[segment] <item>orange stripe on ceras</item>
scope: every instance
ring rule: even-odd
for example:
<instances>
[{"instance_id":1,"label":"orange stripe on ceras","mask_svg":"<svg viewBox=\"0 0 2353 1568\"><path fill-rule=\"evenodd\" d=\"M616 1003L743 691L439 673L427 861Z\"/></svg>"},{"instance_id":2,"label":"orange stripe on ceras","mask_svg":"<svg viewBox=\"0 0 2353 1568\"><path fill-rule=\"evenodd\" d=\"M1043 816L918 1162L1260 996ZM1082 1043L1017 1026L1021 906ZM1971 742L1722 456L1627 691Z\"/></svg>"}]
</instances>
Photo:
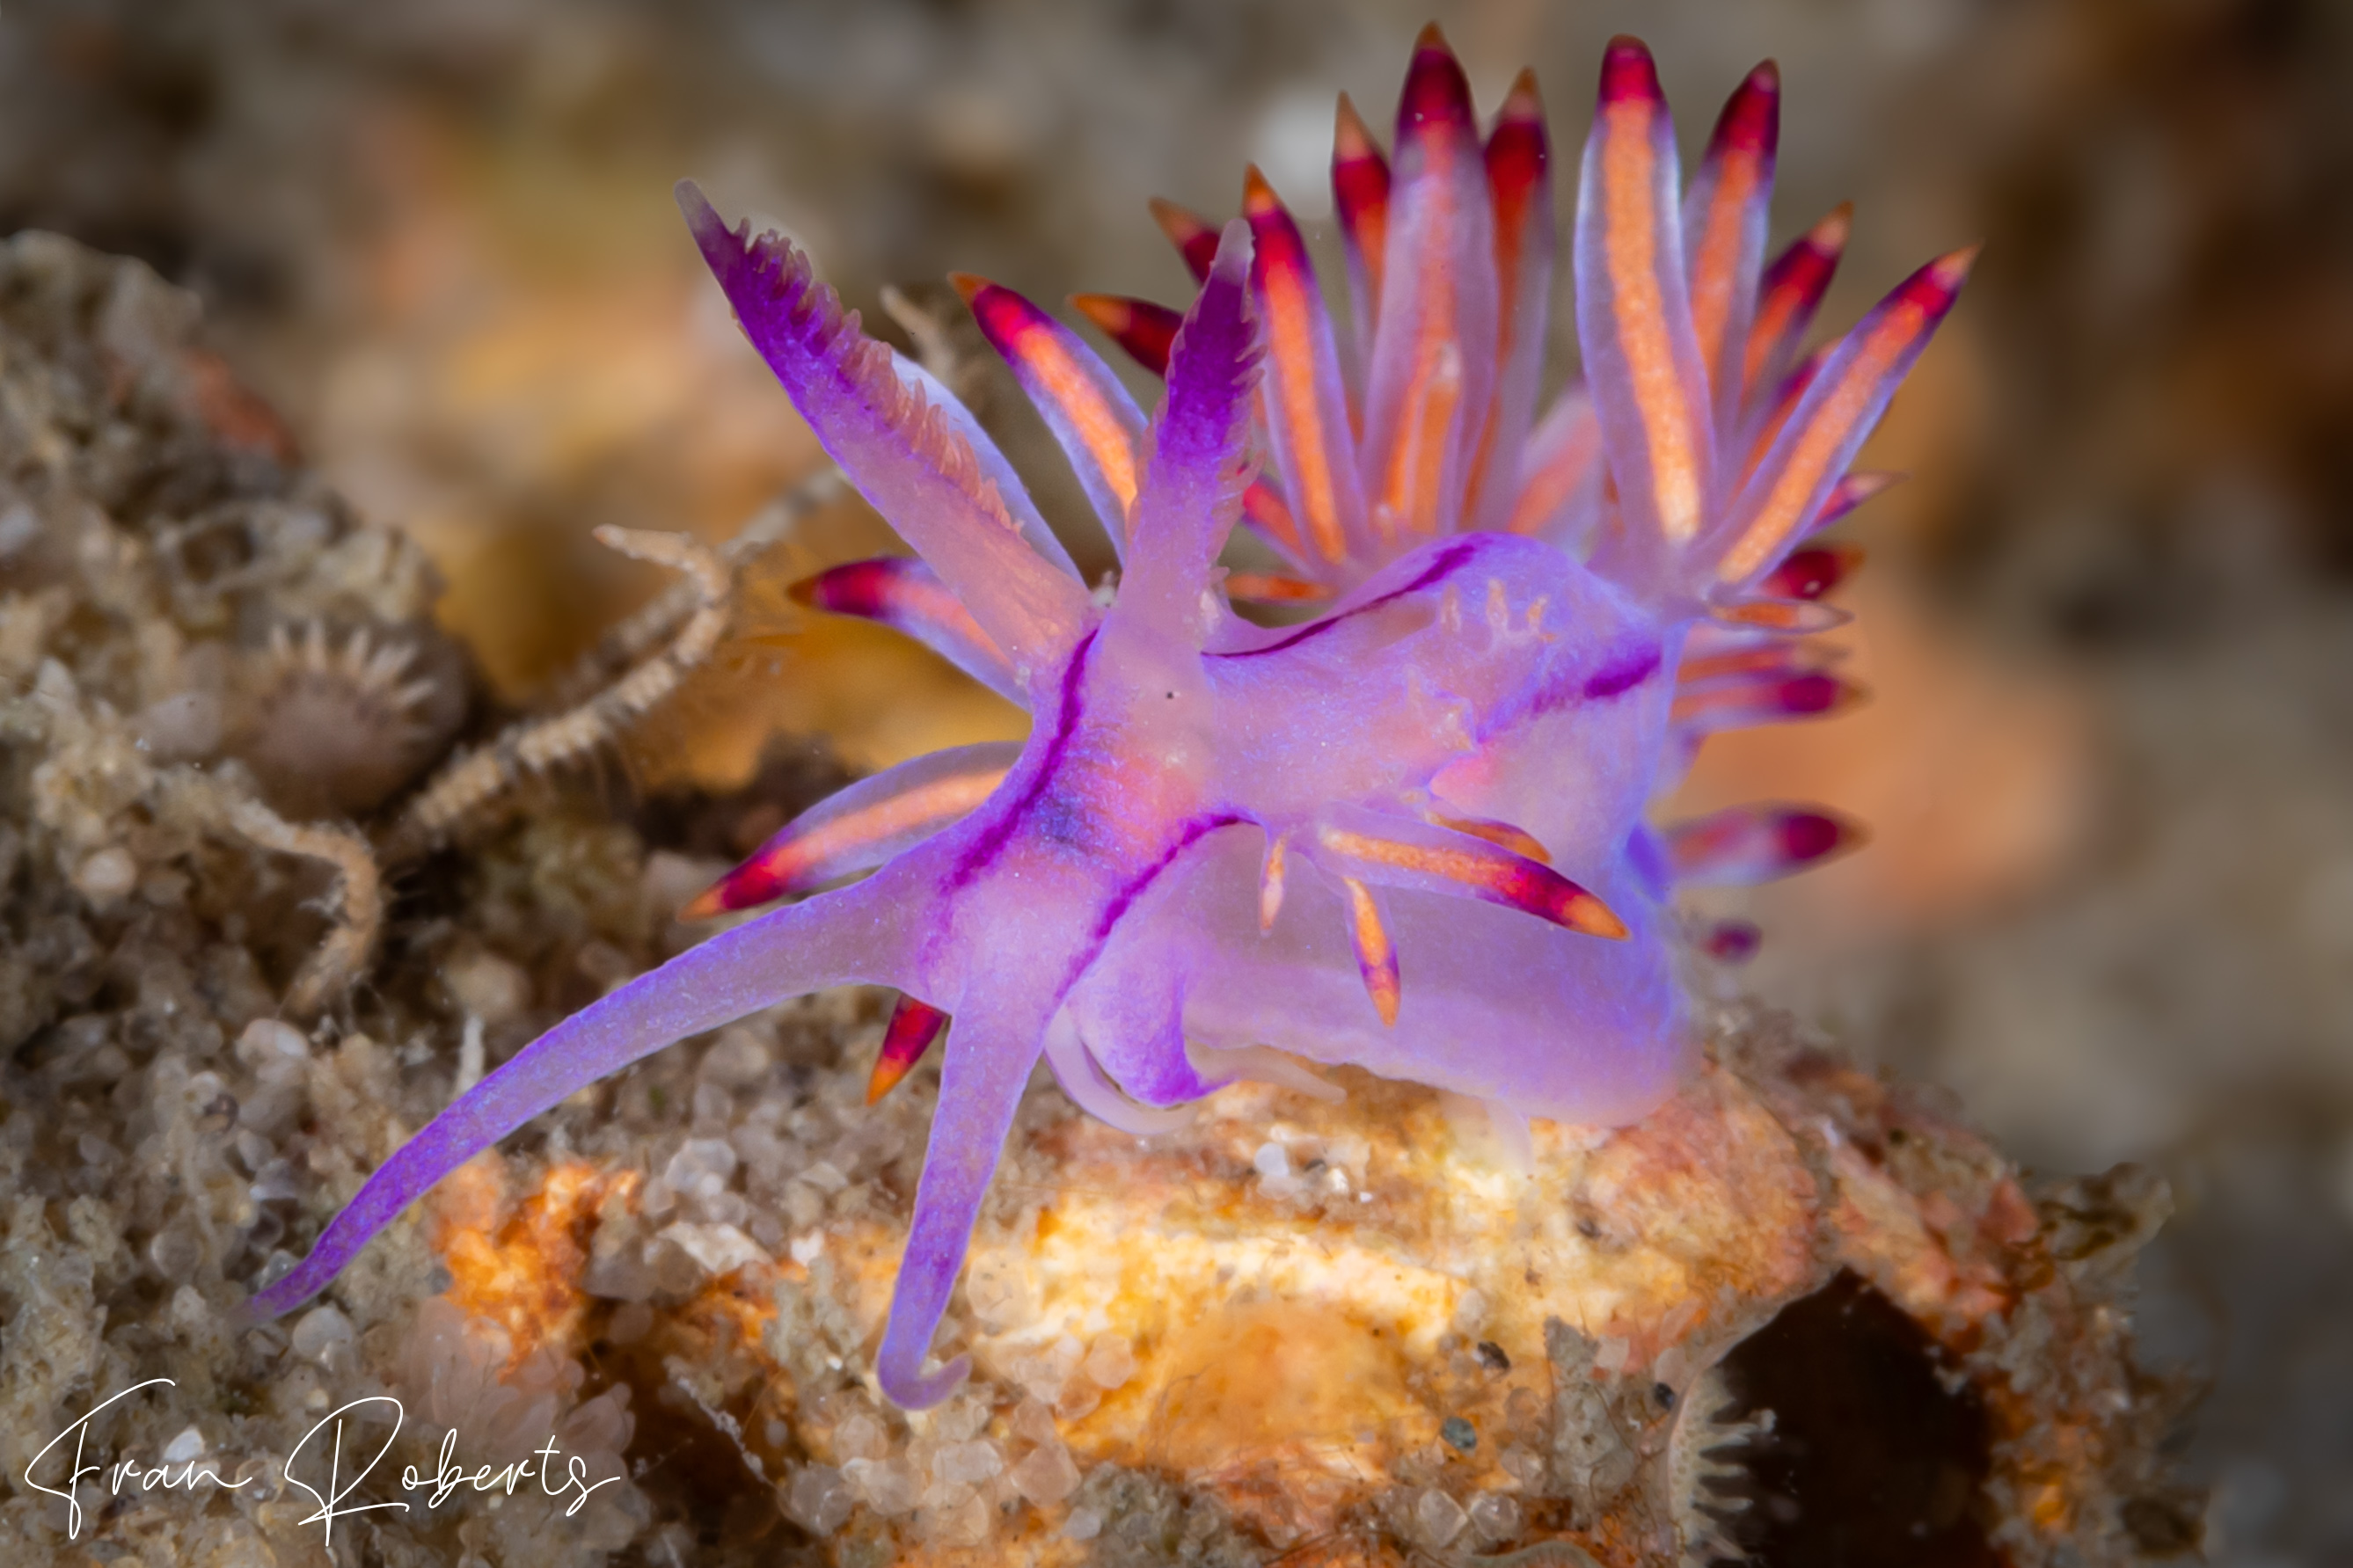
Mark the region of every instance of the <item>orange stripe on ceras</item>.
<instances>
[{"instance_id":1,"label":"orange stripe on ceras","mask_svg":"<svg viewBox=\"0 0 2353 1568\"><path fill-rule=\"evenodd\" d=\"M1824 401L1816 407L1759 511L1718 568L1721 582L1738 582L1756 571L1804 522L1846 440L1870 408L1897 361L1918 346L1950 308L1976 253L1973 247L1944 256L1918 270L1899 288Z\"/></svg>"},{"instance_id":2,"label":"orange stripe on ceras","mask_svg":"<svg viewBox=\"0 0 2353 1568\"><path fill-rule=\"evenodd\" d=\"M917 562L908 558L888 557L844 564L790 585L786 595L796 602L809 607L894 626L926 623L962 627L986 646L987 640L960 599L936 579L916 571Z\"/></svg>"},{"instance_id":3,"label":"orange stripe on ceras","mask_svg":"<svg viewBox=\"0 0 2353 1568\"><path fill-rule=\"evenodd\" d=\"M1319 841L1335 853L1372 864L1452 881L1476 896L1588 934L1622 938L1627 929L1601 901L1572 881L1529 858L1487 855L1403 842L1328 827L1319 831Z\"/></svg>"},{"instance_id":4,"label":"orange stripe on ceras","mask_svg":"<svg viewBox=\"0 0 2353 1568\"><path fill-rule=\"evenodd\" d=\"M1461 356L1454 338L1426 330L1417 356L1416 370L1400 406L1400 424L1390 466L1388 503L1388 515L1409 532L1436 532L1455 416L1462 391Z\"/></svg>"},{"instance_id":5,"label":"orange stripe on ceras","mask_svg":"<svg viewBox=\"0 0 2353 1568\"><path fill-rule=\"evenodd\" d=\"M1454 335L1458 312L1457 281L1448 263L1422 266L1419 277L1419 316L1410 374L1402 394L1382 499L1389 519L1407 532L1436 532L1462 387L1462 353ZM1457 154L1448 142L1474 137L1467 80L1434 22L1420 33L1400 101L1398 122L1400 143L1411 139L1423 146L1422 165ZM1452 181L1425 174L1418 184L1418 226L1426 237L1448 237L1460 223Z\"/></svg>"},{"instance_id":6,"label":"orange stripe on ceras","mask_svg":"<svg viewBox=\"0 0 2353 1568\"><path fill-rule=\"evenodd\" d=\"M1296 493L1291 498L1309 539L1326 562L1342 562L1347 552L1327 435L1317 399L1317 367L1311 311L1320 308L1311 265L1295 225L1255 165L1247 168L1243 208L1255 241L1254 268L1263 302L1267 352L1277 373L1264 391L1281 401Z\"/></svg>"},{"instance_id":7,"label":"orange stripe on ceras","mask_svg":"<svg viewBox=\"0 0 2353 1568\"><path fill-rule=\"evenodd\" d=\"M927 1052L949 1017L946 1014L902 993L894 1006L867 1087L866 1104L874 1105L911 1072Z\"/></svg>"},{"instance_id":8,"label":"orange stripe on ceras","mask_svg":"<svg viewBox=\"0 0 2353 1568\"><path fill-rule=\"evenodd\" d=\"M1123 510L1133 504L1137 483L1132 440L1097 384L1073 358L1049 320L1028 300L1008 289L960 272L950 277L991 342L1005 356L1020 361L1068 417L1078 438L1092 456Z\"/></svg>"},{"instance_id":9,"label":"orange stripe on ceras","mask_svg":"<svg viewBox=\"0 0 2353 1568\"><path fill-rule=\"evenodd\" d=\"M1659 211L1656 197L1658 151L1652 137L1664 109L1651 58L1641 43L1622 37L1612 41L1605 57L1599 112L1608 126L1601 163L1605 239L1614 316L1633 386L1633 400L1642 426L1660 525L1670 542L1681 543L1697 533L1702 497L1687 411L1697 405L1681 379L1669 333L1657 252L1660 226L1672 218Z\"/></svg>"},{"instance_id":10,"label":"orange stripe on ceras","mask_svg":"<svg viewBox=\"0 0 2353 1568\"><path fill-rule=\"evenodd\" d=\"M960 816L977 807L1003 781L1007 769L945 776L834 818L798 835L790 828L688 907L695 917L744 908L806 889L830 875L825 868L856 854L862 847Z\"/></svg>"},{"instance_id":11,"label":"orange stripe on ceras","mask_svg":"<svg viewBox=\"0 0 2353 1568\"><path fill-rule=\"evenodd\" d=\"M1320 601L1333 597L1333 590L1328 585L1282 574L1249 573L1231 573L1225 578L1224 584L1229 598L1270 603L1298 603Z\"/></svg>"},{"instance_id":12,"label":"orange stripe on ceras","mask_svg":"<svg viewBox=\"0 0 2353 1568\"><path fill-rule=\"evenodd\" d=\"M1744 396L1752 395L1769 367L1770 359L1799 320L1810 317L1838 264L1851 230L1852 203L1841 204L1797 241L1768 268L1760 282L1759 295L1744 356Z\"/></svg>"},{"instance_id":13,"label":"orange stripe on ceras","mask_svg":"<svg viewBox=\"0 0 2353 1568\"><path fill-rule=\"evenodd\" d=\"M1748 211L1767 174L1773 151L1778 95L1778 69L1769 60L1753 71L1727 103L1711 139L1710 155L1715 162L1716 182L1694 253L1687 257L1693 319L1702 363L1713 376L1725 368L1723 344L1736 301L1735 292Z\"/></svg>"},{"instance_id":14,"label":"orange stripe on ceras","mask_svg":"<svg viewBox=\"0 0 2353 1568\"><path fill-rule=\"evenodd\" d=\"M1401 1000L1401 982L1395 949L1369 889L1360 879L1342 878L1348 899L1351 939L1365 985L1385 1026L1395 1025Z\"/></svg>"},{"instance_id":15,"label":"orange stripe on ceras","mask_svg":"<svg viewBox=\"0 0 2353 1568\"><path fill-rule=\"evenodd\" d=\"M1745 676L1792 676L1819 673L1829 668L1844 657L1844 650L1816 644L1777 639L1759 647L1684 658L1676 669L1677 685L1688 688Z\"/></svg>"},{"instance_id":16,"label":"orange stripe on ceras","mask_svg":"<svg viewBox=\"0 0 2353 1568\"><path fill-rule=\"evenodd\" d=\"M1262 866L1260 899L1260 925L1262 932L1271 931L1278 917L1285 897L1286 884L1288 834L1274 836L1269 842Z\"/></svg>"},{"instance_id":17,"label":"orange stripe on ceras","mask_svg":"<svg viewBox=\"0 0 2353 1568\"><path fill-rule=\"evenodd\" d=\"M1433 825L1480 838L1540 864L1549 865L1551 857L1544 845L1524 830L1511 824L1489 819L1454 816L1429 812L1428 818Z\"/></svg>"}]
</instances>

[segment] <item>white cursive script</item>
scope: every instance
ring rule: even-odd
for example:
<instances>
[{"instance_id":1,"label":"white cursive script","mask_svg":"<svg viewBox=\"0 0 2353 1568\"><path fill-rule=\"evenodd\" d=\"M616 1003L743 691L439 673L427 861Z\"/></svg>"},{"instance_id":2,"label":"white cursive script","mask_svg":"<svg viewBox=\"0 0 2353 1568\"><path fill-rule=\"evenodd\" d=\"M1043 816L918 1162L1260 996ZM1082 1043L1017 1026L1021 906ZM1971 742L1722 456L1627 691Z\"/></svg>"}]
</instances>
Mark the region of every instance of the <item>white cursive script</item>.
<instances>
[{"instance_id":1,"label":"white cursive script","mask_svg":"<svg viewBox=\"0 0 2353 1568\"><path fill-rule=\"evenodd\" d=\"M109 1495L120 1496L127 1483L140 1489L193 1489L200 1481L228 1489L241 1489L254 1479L248 1477L234 1482L224 1480L215 1469L191 1458L175 1477L168 1462L142 1467L136 1458L120 1459L111 1466L85 1463L89 1426L104 1410L132 1394L154 1386L177 1386L173 1379L155 1377L121 1391L97 1405L38 1451L26 1468L22 1479L32 1489L63 1500L67 1505L69 1540L78 1539L84 1516L77 1493L85 1477L110 1475ZM63 1489L42 1484L33 1474L69 1436L75 1439L71 1469L64 1479Z\"/></svg>"},{"instance_id":2,"label":"white cursive script","mask_svg":"<svg viewBox=\"0 0 2353 1568\"><path fill-rule=\"evenodd\" d=\"M405 1406L389 1395L370 1395L351 1401L328 1413L301 1436L280 1468L287 1484L311 1496L317 1507L299 1522L322 1525L324 1543L332 1549L334 1521L367 1511L410 1509L406 1500L352 1501L353 1496L392 1449L405 1424ZM173 1380L158 1377L123 1390L99 1404L36 1454L23 1474L27 1487L66 1502L68 1538L77 1539L85 1521L78 1489L88 1477L106 1477L110 1495L121 1495L127 1486L144 1490L193 1489L199 1482L238 1490L257 1478L224 1480L216 1469L193 1458L175 1470L171 1464L143 1465L134 1458L106 1464L88 1462L88 1427L106 1408L146 1389L175 1386ZM438 1508L460 1489L512 1494L522 1482L535 1480L548 1499L571 1498L564 1517L575 1517L595 1491L625 1479L620 1474L592 1481L584 1458L565 1455L552 1436L527 1459L499 1466L480 1464L470 1468L457 1458L458 1433L453 1427L441 1439L435 1467L429 1473L409 1465L402 1470L401 1489L407 1492L429 1491L426 1508ZM358 1461L345 1453L345 1428L373 1423L389 1426L376 1450ZM70 1467L58 1486L45 1485L34 1476L69 1437L74 1439Z\"/></svg>"}]
</instances>

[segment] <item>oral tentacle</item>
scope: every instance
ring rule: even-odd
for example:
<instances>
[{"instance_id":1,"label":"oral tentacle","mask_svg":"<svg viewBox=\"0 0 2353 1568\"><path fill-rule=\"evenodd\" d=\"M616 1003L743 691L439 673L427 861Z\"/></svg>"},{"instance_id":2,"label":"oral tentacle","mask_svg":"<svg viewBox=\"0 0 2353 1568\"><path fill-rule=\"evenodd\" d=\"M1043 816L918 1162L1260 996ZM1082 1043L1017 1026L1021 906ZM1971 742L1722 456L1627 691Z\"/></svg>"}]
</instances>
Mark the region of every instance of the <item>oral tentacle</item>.
<instances>
[{"instance_id":1,"label":"oral tentacle","mask_svg":"<svg viewBox=\"0 0 2353 1568\"><path fill-rule=\"evenodd\" d=\"M841 984L868 983L904 985L913 982L911 900L919 894L921 875L887 875L779 910L715 937L593 1004L547 1032L460 1097L377 1168L293 1271L253 1298L249 1309L260 1317L280 1316L324 1289L374 1236L449 1172L577 1091L682 1037L709 1030L792 996Z\"/></svg>"},{"instance_id":2,"label":"oral tentacle","mask_svg":"<svg viewBox=\"0 0 2353 1568\"><path fill-rule=\"evenodd\" d=\"M950 412L901 374L887 347L864 336L828 288L814 280L807 258L779 235L753 240L748 223L731 231L691 184L681 184L678 197L691 231L744 330L820 442L860 493L913 545L1022 676L1054 665L1095 619L1085 588L1064 564L1041 555Z\"/></svg>"},{"instance_id":3,"label":"oral tentacle","mask_svg":"<svg viewBox=\"0 0 2353 1568\"><path fill-rule=\"evenodd\" d=\"M1117 553L1125 554L1128 512L1136 493L1139 443L1146 420L1112 371L1076 335L1018 293L968 274L955 273L950 280L965 300L985 336L999 353L1063 450Z\"/></svg>"},{"instance_id":4,"label":"oral tentacle","mask_svg":"<svg viewBox=\"0 0 2353 1568\"><path fill-rule=\"evenodd\" d=\"M985 686L1025 708L1029 706L1029 692L1012 662L927 563L914 557L880 557L837 566L790 586L788 596L807 607L877 622L889 626L923 645Z\"/></svg>"},{"instance_id":5,"label":"oral tentacle","mask_svg":"<svg viewBox=\"0 0 2353 1568\"><path fill-rule=\"evenodd\" d=\"M1240 513L1249 472L1241 454L1246 450L1261 353L1247 281L1251 263L1250 230L1239 219L1229 226L1208 278L1174 342L1166 396L1147 432L1148 455L1134 510L1129 562L1114 615L1126 627L1151 627L1180 647L1198 652L1212 628L1203 619L1202 597L1219 552Z\"/></svg>"},{"instance_id":6,"label":"oral tentacle","mask_svg":"<svg viewBox=\"0 0 2353 1568\"><path fill-rule=\"evenodd\" d=\"M999 1159L1029 1076L1042 1049L1051 1004L1029 995L1000 993L976 984L961 999L944 1051L940 1093L917 1189L909 1235L876 1361L876 1378L885 1394L906 1410L926 1409L945 1398L966 1376L970 1359L960 1355L928 1373L923 1367L965 1257L980 1205Z\"/></svg>"}]
</instances>

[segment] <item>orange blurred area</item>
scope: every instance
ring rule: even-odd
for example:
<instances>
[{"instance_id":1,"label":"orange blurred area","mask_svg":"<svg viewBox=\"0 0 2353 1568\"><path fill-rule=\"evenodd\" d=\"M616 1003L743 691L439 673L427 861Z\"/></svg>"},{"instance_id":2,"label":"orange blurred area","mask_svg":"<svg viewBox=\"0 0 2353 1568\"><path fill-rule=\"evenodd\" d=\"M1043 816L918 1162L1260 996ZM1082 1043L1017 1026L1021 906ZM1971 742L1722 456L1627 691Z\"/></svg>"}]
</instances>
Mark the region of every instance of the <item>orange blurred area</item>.
<instances>
[{"instance_id":1,"label":"orange blurred area","mask_svg":"<svg viewBox=\"0 0 2353 1568\"><path fill-rule=\"evenodd\" d=\"M630 1207L642 1173L628 1168L607 1170L584 1161L565 1161L549 1167L532 1191L513 1200L503 1159L492 1152L466 1163L435 1189L429 1211L431 1242L452 1276L447 1296L470 1317L491 1320L507 1331L512 1344L512 1364L519 1364L544 1344L565 1355L573 1352L588 1301L580 1283L587 1239L605 1206Z\"/></svg>"}]
</instances>

